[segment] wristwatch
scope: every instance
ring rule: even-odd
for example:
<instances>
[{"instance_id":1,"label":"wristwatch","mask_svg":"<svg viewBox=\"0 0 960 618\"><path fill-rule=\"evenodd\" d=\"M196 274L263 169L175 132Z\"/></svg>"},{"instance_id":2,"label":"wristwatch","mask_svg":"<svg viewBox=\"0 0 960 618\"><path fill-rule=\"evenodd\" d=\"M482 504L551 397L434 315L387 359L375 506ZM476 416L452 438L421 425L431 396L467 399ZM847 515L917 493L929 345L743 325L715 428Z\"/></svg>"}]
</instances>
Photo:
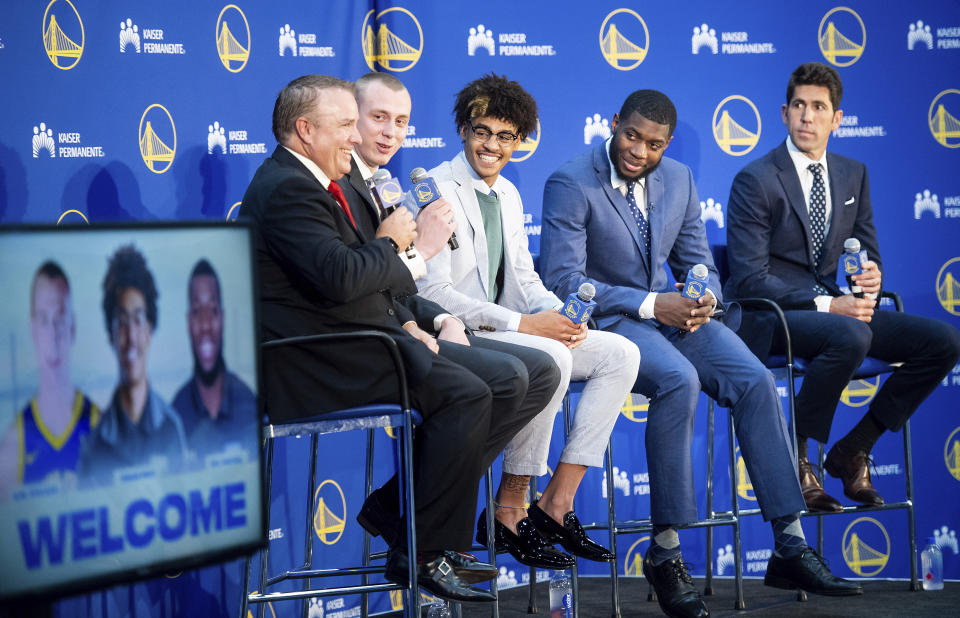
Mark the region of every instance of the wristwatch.
<instances>
[{"instance_id":1,"label":"wristwatch","mask_svg":"<svg viewBox=\"0 0 960 618\"><path fill-rule=\"evenodd\" d=\"M386 236L388 237L386 237L393 249L395 253L399 254L400 252L400 247L392 237Z\"/></svg>"}]
</instances>

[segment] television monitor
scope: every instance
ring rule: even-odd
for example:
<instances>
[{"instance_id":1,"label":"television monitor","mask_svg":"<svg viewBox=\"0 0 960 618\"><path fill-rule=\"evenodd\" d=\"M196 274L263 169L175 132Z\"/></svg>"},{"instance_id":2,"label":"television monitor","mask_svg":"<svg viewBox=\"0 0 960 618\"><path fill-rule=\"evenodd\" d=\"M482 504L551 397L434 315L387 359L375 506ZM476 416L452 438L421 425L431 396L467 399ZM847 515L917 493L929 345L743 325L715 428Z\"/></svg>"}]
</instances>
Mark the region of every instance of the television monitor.
<instances>
[{"instance_id":1,"label":"television monitor","mask_svg":"<svg viewBox=\"0 0 960 618\"><path fill-rule=\"evenodd\" d=\"M229 559L263 546L266 537L260 441L257 292L250 228L240 223L175 223L56 227L52 226L0 226L0 289L5 293L0 308L0 556L0 600L46 599Z\"/></svg>"}]
</instances>

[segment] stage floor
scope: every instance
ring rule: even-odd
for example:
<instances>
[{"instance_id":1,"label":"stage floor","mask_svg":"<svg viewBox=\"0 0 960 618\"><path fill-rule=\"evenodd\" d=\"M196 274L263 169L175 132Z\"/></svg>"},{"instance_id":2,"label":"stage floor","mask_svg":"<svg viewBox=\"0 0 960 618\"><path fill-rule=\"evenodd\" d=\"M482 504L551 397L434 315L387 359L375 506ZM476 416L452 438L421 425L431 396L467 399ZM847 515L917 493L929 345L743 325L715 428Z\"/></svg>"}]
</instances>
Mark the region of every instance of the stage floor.
<instances>
[{"instance_id":1,"label":"stage floor","mask_svg":"<svg viewBox=\"0 0 960 618\"><path fill-rule=\"evenodd\" d=\"M745 611L734 611L734 580L714 578L714 595L705 598L712 617L752 615L763 616L816 618L821 617L935 617L960 616L960 582L947 582L943 590L934 592L910 592L906 581L886 581L868 580L863 582L864 592L863 596L835 598L809 595L807 602L797 602L795 593L767 587L758 579L744 580ZM664 616L657 603L647 601L648 584L641 578L620 579L621 613L622 618ZM611 616L611 592L608 579L591 577L580 579L580 618L605 618ZM528 618L528 588L524 586L501 591L499 608L501 618ZM463 618L485 618L491 615L490 609L482 604L463 604ZM541 616L549 617L547 583L537 584L536 598ZM702 591L704 579L695 579L697 585Z\"/></svg>"}]
</instances>

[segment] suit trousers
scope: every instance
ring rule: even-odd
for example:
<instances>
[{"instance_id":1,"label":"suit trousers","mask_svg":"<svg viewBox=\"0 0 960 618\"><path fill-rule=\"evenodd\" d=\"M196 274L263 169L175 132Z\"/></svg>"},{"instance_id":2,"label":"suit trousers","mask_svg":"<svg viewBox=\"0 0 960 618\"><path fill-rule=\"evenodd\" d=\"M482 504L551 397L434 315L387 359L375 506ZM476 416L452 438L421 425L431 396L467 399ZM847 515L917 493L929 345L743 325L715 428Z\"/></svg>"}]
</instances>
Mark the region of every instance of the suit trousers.
<instances>
[{"instance_id":1,"label":"suit trousers","mask_svg":"<svg viewBox=\"0 0 960 618\"><path fill-rule=\"evenodd\" d=\"M482 333L481 338L512 343L540 350L550 355L559 367L560 381L549 401L538 415L518 433L505 449L503 469L506 473L522 476L539 476L547 473L547 459L555 418L571 379L587 381L577 406L573 427L560 458L561 462L587 466L602 466L604 452L611 432L633 383L640 360L640 353L635 345L621 337L601 331L591 330L582 344L571 350L557 340L518 332L503 332Z\"/></svg>"},{"instance_id":2,"label":"suit trousers","mask_svg":"<svg viewBox=\"0 0 960 618\"><path fill-rule=\"evenodd\" d=\"M424 415L424 422L416 429L414 441L414 494L416 505L418 548L427 551L450 549L468 552L472 544L473 523L476 510L477 483L488 467L518 431L537 414L554 391L559 378L559 370L549 356L536 350L470 337L470 347L439 341L440 354L434 357L433 368L425 380L411 387L412 404ZM398 484L396 476L379 489L381 504L389 507L398 503ZM487 391L486 406L476 406L476 394L481 391Z\"/></svg>"},{"instance_id":3,"label":"suit trousers","mask_svg":"<svg viewBox=\"0 0 960 618\"><path fill-rule=\"evenodd\" d=\"M898 431L955 364L960 353L960 331L947 323L929 318L891 311L876 311L869 324L846 316L826 312L792 310L785 311L794 356L808 360L808 366L797 400L797 434L824 442L828 441L833 418L842 392L866 355L888 362L904 362L885 382L870 405L870 414L888 429ZM785 348L782 333L777 329L771 345L771 354L784 354Z\"/></svg>"},{"instance_id":4,"label":"suit trousers","mask_svg":"<svg viewBox=\"0 0 960 618\"><path fill-rule=\"evenodd\" d=\"M650 398L645 440L651 495L651 519L657 525L678 525L698 520L691 453L695 412L701 389L721 405L731 409L738 442L764 518L768 520L799 512L805 508L791 454L790 442L773 376L732 331L718 321L709 321L693 333L682 334L678 329L662 325L655 320L642 320L625 317L604 328L621 334L637 344L643 354L634 390Z\"/></svg>"}]
</instances>

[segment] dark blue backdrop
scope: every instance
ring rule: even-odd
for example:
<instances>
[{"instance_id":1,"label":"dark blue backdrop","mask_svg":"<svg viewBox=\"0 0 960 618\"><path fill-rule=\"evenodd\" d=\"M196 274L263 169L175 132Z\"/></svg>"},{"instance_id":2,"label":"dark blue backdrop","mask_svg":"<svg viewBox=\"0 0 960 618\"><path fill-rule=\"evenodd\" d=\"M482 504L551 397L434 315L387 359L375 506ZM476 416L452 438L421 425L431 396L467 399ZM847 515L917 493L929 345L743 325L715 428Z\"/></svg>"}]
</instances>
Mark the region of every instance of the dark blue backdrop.
<instances>
[{"instance_id":1,"label":"dark blue backdrop","mask_svg":"<svg viewBox=\"0 0 960 618\"><path fill-rule=\"evenodd\" d=\"M118 0L33 0L0 5L0 74L4 86L0 130L0 223L231 218L257 165L274 148L269 119L275 94L288 80L305 73L327 73L350 79L371 69L395 71L413 93L413 117L408 143L389 166L403 178L413 166L429 167L456 154L459 145L450 113L454 93L471 78L492 70L522 82L540 104L540 128L504 171L524 195L531 249L538 252L542 183L558 165L601 138L626 94L642 86L663 90L673 98L681 118L668 153L694 169L710 241L725 243L724 214L731 178L743 165L785 139L779 112L789 71L804 61L835 63L845 83L844 124L830 142L831 150L862 160L870 168L874 207L888 285L902 293L908 311L960 324L960 250L956 241L960 223L960 6L955 2L882 3L853 0L846 7L816 0L795 9L761 2L721 3L691 0L680 11L672 3L526 2L492 0L479 6L426 2L273 1L125 3ZM918 536L942 535L947 577L960 578L956 529L960 523L960 369L956 369L919 410L913 423ZM200 613L236 615L240 596L240 565L233 563L73 599L62 614L173 615ZM353 518L361 502L360 435L324 438L319 493L327 510L314 531L317 561L325 565L359 553L361 537ZM905 548L905 513L826 518L826 554L838 575L908 578L910 559ZM305 442L292 439L280 447L272 511L273 560L295 560L302 542ZM620 517L644 516L648 509L642 404L620 421L614 433ZM884 436L876 450L876 484L888 499L903 496L903 456L898 436ZM769 530L759 519L744 524L745 573L761 576L772 544ZM590 470L578 499L578 511L586 520L604 518L600 470ZM876 381L851 385L848 408L840 411L834 432L844 432L858 419L876 388ZM312 606L310 615L355 616L358 600L349 596ZM720 531L711 559L720 574L731 574L728 531ZM647 539L621 538L620 569L630 572ZM683 534L686 554L703 573L703 533ZM883 558L857 562L845 551L854 536ZM527 570L502 557L503 584L525 581ZM298 602L272 607L276 615L294 615ZM717 495L729 494L729 475L719 474ZM756 505L745 481L741 506ZM604 569L585 563L583 572L602 575ZM843 493L831 478L826 487L834 496ZM724 449L719 448L716 462L724 471ZM694 452L704 453L702 431ZM13 412L2 410L1 425Z\"/></svg>"}]
</instances>

